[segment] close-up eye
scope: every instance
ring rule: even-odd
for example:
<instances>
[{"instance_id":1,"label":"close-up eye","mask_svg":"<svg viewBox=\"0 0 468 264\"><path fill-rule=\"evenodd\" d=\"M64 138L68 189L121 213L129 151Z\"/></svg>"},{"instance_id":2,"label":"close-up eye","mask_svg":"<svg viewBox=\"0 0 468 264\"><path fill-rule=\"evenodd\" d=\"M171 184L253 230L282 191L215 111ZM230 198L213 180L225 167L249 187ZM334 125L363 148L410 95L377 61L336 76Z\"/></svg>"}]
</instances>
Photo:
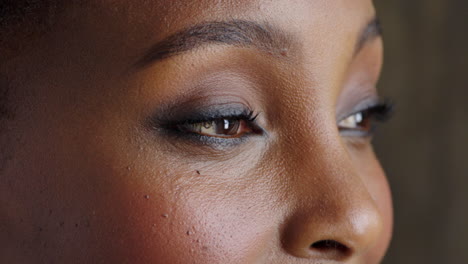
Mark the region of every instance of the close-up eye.
<instances>
[{"instance_id":1,"label":"close-up eye","mask_svg":"<svg viewBox=\"0 0 468 264\"><path fill-rule=\"evenodd\" d=\"M236 118L221 118L217 119L199 122L193 123L187 123L179 124L176 126L180 131L190 133L195 133L204 136L224 138L237 138L243 136L244 134L253 132L252 124L253 120L238 119Z\"/></svg>"},{"instance_id":2,"label":"close-up eye","mask_svg":"<svg viewBox=\"0 0 468 264\"><path fill-rule=\"evenodd\" d=\"M167 119L165 118L159 118L153 119L154 127L161 127L168 135L177 136L177 139L184 139L191 140L195 142L203 142L203 145L210 144L215 145L236 144L241 142L245 139L252 135L261 135L263 130L256 122L258 114L254 114L254 111L243 108L235 107L231 108L222 107L217 109L211 109L193 110L188 113L179 114L175 117Z\"/></svg>"},{"instance_id":3,"label":"close-up eye","mask_svg":"<svg viewBox=\"0 0 468 264\"><path fill-rule=\"evenodd\" d=\"M377 122L384 122L388 120L391 116L393 109L393 105L388 102L382 102L359 111L345 117L338 122L338 127L340 132L348 136L359 136L366 137L371 136Z\"/></svg>"}]
</instances>

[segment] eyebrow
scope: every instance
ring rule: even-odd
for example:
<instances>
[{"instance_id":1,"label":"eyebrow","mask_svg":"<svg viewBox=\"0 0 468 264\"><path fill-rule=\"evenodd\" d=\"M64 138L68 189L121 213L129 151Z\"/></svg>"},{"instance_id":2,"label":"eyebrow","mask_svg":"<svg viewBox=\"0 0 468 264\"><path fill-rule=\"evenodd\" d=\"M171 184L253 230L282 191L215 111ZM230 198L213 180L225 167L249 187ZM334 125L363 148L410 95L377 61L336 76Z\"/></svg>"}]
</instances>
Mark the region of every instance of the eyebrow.
<instances>
[{"instance_id":1,"label":"eyebrow","mask_svg":"<svg viewBox=\"0 0 468 264\"><path fill-rule=\"evenodd\" d=\"M184 30L180 31L157 43L151 47L137 64L137 66L143 67L154 62L195 49L207 44L222 44L243 47L256 47L257 49L269 51L279 50L289 46L290 42L285 33L275 28L268 25L262 25L255 22L242 20L234 20L225 22L210 22L199 24Z\"/></svg>"},{"instance_id":2,"label":"eyebrow","mask_svg":"<svg viewBox=\"0 0 468 264\"><path fill-rule=\"evenodd\" d=\"M152 46L136 64L136 68L141 68L156 62L203 46L209 44L221 44L242 47L254 47L260 50L280 53L293 45L293 38L278 28L265 24L260 24L252 21L240 20L234 20L225 22L208 22L196 25L178 32L159 42ZM361 32L355 47L355 54L359 52L365 44L376 37L381 35L381 28L378 18L373 18Z\"/></svg>"}]
</instances>

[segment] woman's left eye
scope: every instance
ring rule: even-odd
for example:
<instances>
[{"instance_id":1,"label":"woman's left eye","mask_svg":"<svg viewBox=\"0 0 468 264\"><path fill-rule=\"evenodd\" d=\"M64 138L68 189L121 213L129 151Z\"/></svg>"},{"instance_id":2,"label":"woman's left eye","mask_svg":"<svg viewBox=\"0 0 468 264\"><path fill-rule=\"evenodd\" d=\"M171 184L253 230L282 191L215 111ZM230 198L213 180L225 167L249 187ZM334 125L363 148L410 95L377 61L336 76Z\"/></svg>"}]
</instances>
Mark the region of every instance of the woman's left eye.
<instances>
[{"instance_id":1,"label":"woman's left eye","mask_svg":"<svg viewBox=\"0 0 468 264\"><path fill-rule=\"evenodd\" d=\"M375 121L383 122L388 120L391 116L393 107L391 103L385 102L367 108L358 112L356 112L342 119L338 123L338 127L341 133L345 133L352 136L370 136L375 126ZM351 131L351 134L347 133Z\"/></svg>"},{"instance_id":2,"label":"woman's left eye","mask_svg":"<svg viewBox=\"0 0 468 264\"><path fill-rule=\"evenodd\" d=\"M221 138L237 138L242 136L245 134L253 132L252 127L248 120L238 119L220 118L218 119L210 120L201 122L180 124L176 126L180 131L197 134L204 136L216 137Z\"/></svg>"},{"instance_id":3,"label":"woman's left eye","mask_svg":"<svg viewBox=\"0 0 468 264\"><path fill-rule=\"evenodd\" d=\"M371 128L371 121L368 116L367 111L360 111L362 112L355 113L341 120L338 124L339 129L342 130L358 130L369 131Z\"/></svg>"}]
</instances>

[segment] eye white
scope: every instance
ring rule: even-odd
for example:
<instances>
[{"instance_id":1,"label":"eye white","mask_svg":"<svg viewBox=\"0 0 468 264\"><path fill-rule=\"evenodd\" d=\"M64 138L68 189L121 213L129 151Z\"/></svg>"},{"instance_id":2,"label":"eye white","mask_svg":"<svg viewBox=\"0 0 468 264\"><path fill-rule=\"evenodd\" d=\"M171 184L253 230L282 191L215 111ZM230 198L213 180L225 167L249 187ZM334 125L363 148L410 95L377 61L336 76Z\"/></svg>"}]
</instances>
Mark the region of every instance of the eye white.
<instances>
[{"instance_id":1,"label":"eye white","mask_svg":"<svg viewBox=\"0 0 468 264\"><path fill-rule=\"evenodd\" d=\"M345 128L353 129L358 127L359 123L363 122L364 118L364 116L362 112L360 112L349 116L339 122L338 125L341 128Z\"/></svg>"}]
</instances>

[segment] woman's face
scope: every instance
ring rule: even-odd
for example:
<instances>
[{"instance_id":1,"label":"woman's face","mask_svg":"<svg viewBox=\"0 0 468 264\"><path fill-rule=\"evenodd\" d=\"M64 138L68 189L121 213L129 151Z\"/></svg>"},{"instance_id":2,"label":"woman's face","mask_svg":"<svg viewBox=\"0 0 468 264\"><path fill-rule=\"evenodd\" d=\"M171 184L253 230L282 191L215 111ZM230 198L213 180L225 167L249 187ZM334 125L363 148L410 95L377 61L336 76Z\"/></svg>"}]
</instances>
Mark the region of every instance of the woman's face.
<instances>
[{"instance_id":1,"label":"woman's face","mask_svg":"<svg viewBox=\"0 0 468 264\"><path fill-rule=\"evenodd\" d=\"M382 44L371 1L308 0L286 1L281 0L127 1L95 0L85 4L68 4L57 15L55 25L6 66L18 88L13 94L18 105L15 118L9 125L9 159L4 166L0 188L0 210L4 224L1 239L2 257L10 263L52 262L62 263L377 263L382 259L390 239L392 222L391 201L387 182L370 144L373 117L385 115L387 108L379 103L376 86L382 60Z\"/></svg>"}]
</instances>

